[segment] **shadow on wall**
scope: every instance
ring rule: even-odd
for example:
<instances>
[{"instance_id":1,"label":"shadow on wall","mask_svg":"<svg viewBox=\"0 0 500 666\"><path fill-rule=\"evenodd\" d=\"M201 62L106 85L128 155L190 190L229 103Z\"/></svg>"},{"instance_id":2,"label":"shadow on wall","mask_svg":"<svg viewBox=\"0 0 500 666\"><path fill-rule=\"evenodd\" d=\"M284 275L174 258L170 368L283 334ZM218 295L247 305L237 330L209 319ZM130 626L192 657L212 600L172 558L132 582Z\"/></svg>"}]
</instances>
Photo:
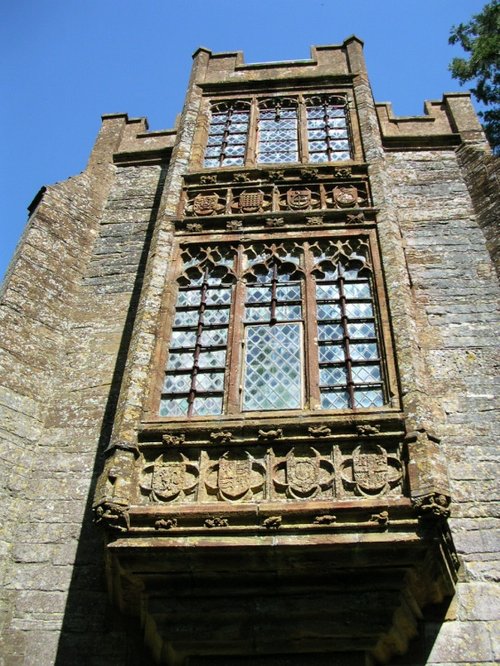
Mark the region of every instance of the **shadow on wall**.
<instances>
[{"instance_id":1,"label":"shadow on wall","mask_svg":"<svg viewBox=\"0 0 500 666\"><path fill-rule=\"evenodd\" d=\"M145 649L139 618L125 618L111 603L107 596L104 554L103 531L93 524L92 504L97 479L103 467L104 458L102 454L110 440L114 419L140 297L145 269L154 229L157 221L161 197L168 167L168 163L162 167L133 287L103 420L90 488L86 503L85 512L69 589L55 663L56 666L147 666L154 663Z\"/></svg>"}]
</instances>

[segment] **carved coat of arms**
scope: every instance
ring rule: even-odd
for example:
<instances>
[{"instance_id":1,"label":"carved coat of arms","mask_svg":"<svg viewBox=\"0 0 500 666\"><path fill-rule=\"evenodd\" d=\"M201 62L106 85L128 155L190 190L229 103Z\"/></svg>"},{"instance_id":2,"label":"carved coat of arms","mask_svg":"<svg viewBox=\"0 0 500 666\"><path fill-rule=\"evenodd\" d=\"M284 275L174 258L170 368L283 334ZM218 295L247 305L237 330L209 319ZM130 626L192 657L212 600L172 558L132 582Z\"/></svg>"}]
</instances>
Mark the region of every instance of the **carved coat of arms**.
<instances>
[{"instance_id":1,"label":"carved coat of arms","mask_svg":"<svg viewBox=\"0 0 500 666\"><path fill-rule=\"evenodd\" d=\"M198 216L208 216L219 213L224 207L223 205L219 203L219 195L216 193L204 194L200 194L196 195L191 206L193 212Z\"/></svg>"},{"instance_id":2,"label":"carved coat of arms","mask_svg":"<svg viewBox=\"0 0 500 666\"><path fill-rule=\"evenodd\" d=\"M243 496L249 491L251 484L251 461L248 459L233 460L223 457L219 460L218 477L218 485L221 495L230 500L235 500Z\"/></svg>"},{"instance_id":3,"label":"carved coat of arms","mask_svg":"<svg viewBox=\"0 0 500 666\"><path fill-rule=\"evenodd\" d=\"M357 189L353 186L338 186L333 189L333 200L335 205L339 207L344 208L354 207L358 204L359 198Z\"/></svg>"},{"instance_id":4,"label":"carved coat of arms","mask_svg":"<svg viewBox=\"0 0 500 666\"><path fill-rule=\"evenodd\" d=\"M284 460L275 466L273 476L274 485L278 492L285 492L287 496L297 499L306 499L316 497L334 485L333 466L329 460L321 456L317 449L311 448L302 455L296 455L293 449L289 451Z\"/></svg>"},{"instance_id":5,"label":"carved coat of arms","mask_svg":"<svg viewBox=\"0 0 500 666\"><path fill-rule=\"evenodd\" d=\"M288 190L286 196L288 207L295 210L298 210L310 208L312 203L312 197L311 190L307 188L302 189L292 189Z\"/></svg>"},{"instance_id":6,"label":"carved coat of arms","mask_svg":"<svg viewBox=\"0 0 500 666\"><path fill-rule=\"evenodd\" d=\"M259 190L250 191L245 189L238 197L238 208L240 212L247 213L253 213L260 212L269 207L269 203L266 199L263 191Z\"/></svg>"},{"instance_id":7,"label":"carved coat of arms","mask_svg":"<svg viewBox=\"0 0 500 666\"><path fill-rule=\"evenodd\" d=\"M402 475L402 464L395 456L389 456L384 448L376 444L362 444L353 450L352 457L343 463L341 474L346 486L353 488L358 495L366 495L371 496L384 494L401 483Z\"/></svg>"},{"instance_id":8,"label":"carved coat of arms","mask_svg":"<svg viewBox=\"0 0 500 666\"><path fill-rule=\"evenodd\" d=\"M191 463L185 455L180 454L180 460L176 461L169 460L165 462L161 456L152 463L144 467L143 472L143 480L140 487L148 493L152 501L171 501L179 497L192 493L196 486L198 481L198 473L197 464Z\"/></svg>"},{"instance_id":9,"label":"carved coat of arms","mask_svg":"<svg viewBox=\"0 0 500 666\"><path fill-rule=\"evenodd\" d=\"M362 446L356 448L353 452L352 460L353 462L353 478L357 485L369 492L379 491L383 489L387 482L387 453L381 446Z\"/></svg>"},{"instance_id":10,"label":"carved coat of arms","mask_svg":"<svg viewBox=\"0 0 500 666\"><path fill-rule=\"evenodd\" d=\"M219 500L234 502L252 500L256 494L262 491L264 487L265 471L264 465L253 458L250 454L246 453L246 457L231 457L227 452L208 468L205 483L209 494L216 495Z\"/></svg>"}]
</instances>

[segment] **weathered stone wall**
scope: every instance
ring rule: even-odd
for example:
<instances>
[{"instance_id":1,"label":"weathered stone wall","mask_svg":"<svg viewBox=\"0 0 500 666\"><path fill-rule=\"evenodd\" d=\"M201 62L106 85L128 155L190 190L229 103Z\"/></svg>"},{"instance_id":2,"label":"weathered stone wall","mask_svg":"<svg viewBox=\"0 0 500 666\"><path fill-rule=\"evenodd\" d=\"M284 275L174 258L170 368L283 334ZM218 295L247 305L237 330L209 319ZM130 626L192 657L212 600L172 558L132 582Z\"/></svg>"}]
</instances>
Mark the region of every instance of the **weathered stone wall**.
<instances>
[{"instance_id":1,"label":"weathered stone wall","mask_svg":"<svg viewBox=\"0 0 500 666\"><path fill-rule=\"evenodd\" d=\"M495 641L499 608L498 577L498 523L495 509L498 498L495 469L498 423L495 410L495 391L498 375L498 286L493 267L460 166L462 161L453 150L386 154L387 175L392 185L391 202L397 212L414 300L419 339L430 375L427 386L436 408L434 425L442 443L448 464L453 502L451 523L454 539L462 564L457 594L443 624L428 623L412 654L398 662L408 664L494 664L500 656Z\"/></svg>"},{"instance_id":2,"label":"weathered stone wall","mask_svg":"<svg viewBox=\"0 0 500 666\"><path fill-rule=\"evenodd\" d=\"M87 170L82 175L48 189L33 215L5 285L1 304L2 328L2 474L6 480L2 484L2 597L3 607L0 658L1 664L105 664L147 663L138 626L131 627L112 610L107 599L101 534L93 527L89 505L102 461L102 446L107 444L145 263L166 169L159 165L115 168L111 156L117 149L127 128L122 117L106 120Z\"/></svg>"}]
</instances>

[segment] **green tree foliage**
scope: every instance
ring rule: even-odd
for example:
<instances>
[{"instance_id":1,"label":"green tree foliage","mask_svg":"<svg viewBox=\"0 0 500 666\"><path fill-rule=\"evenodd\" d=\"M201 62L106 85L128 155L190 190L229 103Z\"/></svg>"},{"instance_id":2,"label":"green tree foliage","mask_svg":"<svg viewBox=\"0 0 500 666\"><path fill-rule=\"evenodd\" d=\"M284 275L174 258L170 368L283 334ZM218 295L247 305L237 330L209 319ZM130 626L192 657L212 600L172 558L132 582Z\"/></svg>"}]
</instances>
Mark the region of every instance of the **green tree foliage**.
<instances>
[{"instance_id":1,"label":"green tree foliage","mask_svg":"<svg viewBox=\"0 0 500 666\"><path fill-rule=\"evenodd\" d=\"M471 20L467 23L452 27L449 39L450 44L459 43L466 53L471 54L466 58L453 58L449 68L453 77L463 84L469 81L476 81L475 87L470 89L478 101L489 108L479 113L483 120L483 127L493 149L496 154L500 154L500 0L490 0L479 14L473 15Z\"/></svg>"}]
</instances>

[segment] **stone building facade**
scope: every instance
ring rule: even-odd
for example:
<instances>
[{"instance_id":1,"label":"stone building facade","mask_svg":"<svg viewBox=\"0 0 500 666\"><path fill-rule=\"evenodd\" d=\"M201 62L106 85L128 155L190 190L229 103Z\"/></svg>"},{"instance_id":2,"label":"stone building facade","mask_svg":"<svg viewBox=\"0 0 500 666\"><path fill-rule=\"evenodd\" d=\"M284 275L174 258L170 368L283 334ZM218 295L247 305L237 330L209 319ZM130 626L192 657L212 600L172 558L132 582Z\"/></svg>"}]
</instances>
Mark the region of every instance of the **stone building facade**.
<instances>
[{"instance_id":1,"label":"stone building facade","mask_svg":"<svg viewBox=\"0 0 500 666\"><path fill-rule=\"evenodd\" d=\"M2 555L0 663L4 665L105 664L192 666L214 664L374 666L383 663L416 665L493 664L499 660L495 467L495 404L498 241L495 232L498 171L467 94L446 94L441 101L426 103L423 117L394 117L389 104L374 103L359 40L353 36L341 45L313 48L310 60L245 65L240 53L197 51L182 113L175 130L149 132L146 121L119 114L105 116L86 170L68 180L43 189L31 205L29 222L5 280L0 302Z\"/></svg>"}]
</instances>

